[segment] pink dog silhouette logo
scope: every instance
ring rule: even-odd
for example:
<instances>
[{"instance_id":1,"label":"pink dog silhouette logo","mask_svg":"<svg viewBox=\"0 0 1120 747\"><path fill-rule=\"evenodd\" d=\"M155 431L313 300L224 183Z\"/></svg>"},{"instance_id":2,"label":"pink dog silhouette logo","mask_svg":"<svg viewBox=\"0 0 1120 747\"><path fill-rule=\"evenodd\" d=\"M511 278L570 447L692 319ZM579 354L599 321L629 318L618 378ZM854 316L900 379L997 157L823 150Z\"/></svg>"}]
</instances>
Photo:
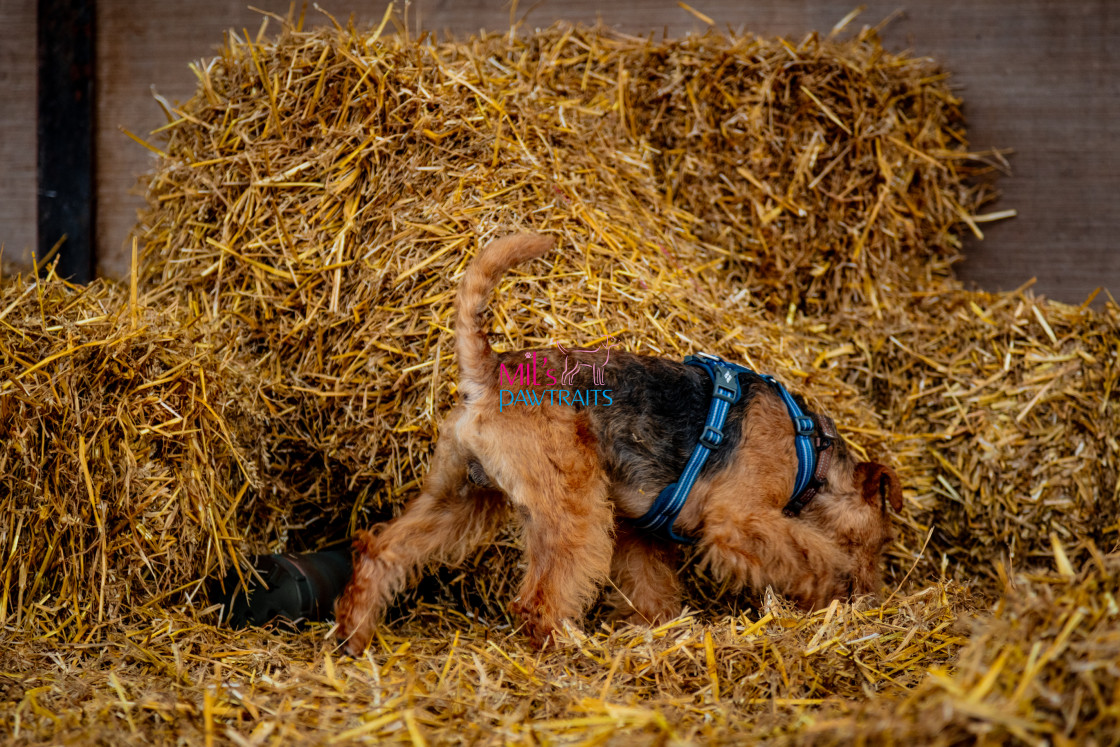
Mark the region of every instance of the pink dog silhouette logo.
<instances>
[{"instance_id":1,"label":"pink dog silhouette logo","mask_svg":"<svg viewBox=\"0 0 1120 747\"><path fill-rule=\"evenodd\" d=\"M605 343L594 349L569 351L558 341L554 340L553 343L564 356L564 368L561 378L561 383L568 387L572 384L575 376L581 368L587 367L592 370L594 384L601 386L605 383L604 369L610 358L610 349L619 345L617 339L612 336ZM607 350L606 357L601 364L576 360L569 368L569 356L573 353L596 353L603 349Z\"/></svg>"},{"instance_id":2,"label":"pink dog silhouette logo","mask_svg":"<svg viewBox=\"0 0 1120 747\"><path fill-rule=\"evenodd\" d=\"M499 410L515 405L538 406L546 402L551 405L583 406L596 405L609 406L613 402L610 389L590 388L572 388L576 377L584 368L590 369L592 382L595 387L603 387L606 382L605 368L610 363L610 349L619 346L619 341L612 336L595 348L579 349L569 349L554 339L553 344L562 357L562 369L548 368L549 357L541 351L531 351L524 354L529 361L515 366L511 372L504 363L499 364ZM559 384L559 388L548 388L537 392L533 387L550 387Z\"/></svg>"}]
</instances>

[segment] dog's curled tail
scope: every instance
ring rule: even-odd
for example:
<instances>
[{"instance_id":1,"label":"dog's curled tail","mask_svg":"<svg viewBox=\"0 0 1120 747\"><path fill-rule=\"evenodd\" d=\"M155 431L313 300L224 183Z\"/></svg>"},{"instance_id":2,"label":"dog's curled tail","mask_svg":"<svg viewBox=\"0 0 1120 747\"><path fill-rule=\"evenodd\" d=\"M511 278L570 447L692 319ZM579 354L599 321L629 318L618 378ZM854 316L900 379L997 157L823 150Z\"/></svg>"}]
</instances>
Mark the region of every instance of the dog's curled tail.
<instances>
[{"instance_id":1,"label":"dog's curled tail","mask_svg":"<svg viewBox=\"0 0 1120 747\"><path fill-rule=\"evenodd\" d=\"M504 274L511 268L523 262L542 256L552 249L555 243L555 238L536 234L520 233L499 238L487 244L469 266L461 283L457 301L456 341L460 376L460 390L470 399L481 398L486 392L496 388L496 359L488 342L484 325L485 308L489 297Z\"/></svg>"}]
</instances>

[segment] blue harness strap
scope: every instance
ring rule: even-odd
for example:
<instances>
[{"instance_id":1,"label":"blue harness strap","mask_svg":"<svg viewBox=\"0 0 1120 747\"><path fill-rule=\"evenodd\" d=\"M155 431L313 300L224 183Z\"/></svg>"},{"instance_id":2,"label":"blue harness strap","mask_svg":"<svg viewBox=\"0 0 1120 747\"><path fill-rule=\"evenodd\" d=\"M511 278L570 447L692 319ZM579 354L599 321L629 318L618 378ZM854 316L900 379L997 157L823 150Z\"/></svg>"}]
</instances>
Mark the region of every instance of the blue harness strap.
<instances>
[{"instance_id":1,"label":"blue harness strap","mask_svg":"<svg viewBox=\"0 0 1120 747\"><path fill-rule=\"evenodd\" d=\"M774 387L785 405L793 422L795 433L795 444L798 460L798 469L793 492L794 497L801 495L807 489L815 471L817 458L817 450L813 442L816 426L813 418L803 412L787 389L772 376L763 374L762 379Z\"/></svg>"},{"instance_id":2,"label":"blue harness strap","mask_svg":"<svg viewBox=\"0 0 1120 747\"><path fill-rule=\"evenodd\" d=\"M635 522L638 528L664 536L679 543L692 544L696 540L675 534L673 526L702 468L711 454L724 440L723 427L730 409L743 396L738 378L741 373L755 373L744 366L727 362L716 356L702 353L685 359L686 364L704 368L713 379L713 395L703 431L678 481L664 488L646 513ZM762 380L774 387L788 410L794 425L798 468L793 495L785 510L788 515L796 515L816 492L806 493L815 476L818 451L828 447L835 434L818 434L815 421L800 408L790 393L773 376L759 376ZM824 443L819 447L814 443L815 439Z\"/></svg>"}]
</instances>

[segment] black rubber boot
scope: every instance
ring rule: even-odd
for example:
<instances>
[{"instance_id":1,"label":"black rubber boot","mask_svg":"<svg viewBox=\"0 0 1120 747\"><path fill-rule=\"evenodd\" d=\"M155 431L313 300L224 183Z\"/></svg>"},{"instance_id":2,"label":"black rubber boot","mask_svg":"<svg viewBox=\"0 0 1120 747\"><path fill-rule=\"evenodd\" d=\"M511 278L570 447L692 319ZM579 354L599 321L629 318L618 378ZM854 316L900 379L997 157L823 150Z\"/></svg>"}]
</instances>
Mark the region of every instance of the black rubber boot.
<instances>
[{"instance_id":1,"label":"black rubber boot","mask_svg":"<svg viewBox=\"0 0 1120 747\"><path fill-rule=\"evenodd\" d=\"M241 628L248 625L261 626L278 619L297 624L307 621L322 621L332 616L334 602L341 593L351 575L351 558L349 550L301 554L286 553L259 556L252 559L253 565L267 586L262 586L251 573L242 572L249 590L242 589L236 569L231 569L224 581L224 592L219 589L216 597L224 607L220 618L234 628Z\"/></svg>"}]
</instances>

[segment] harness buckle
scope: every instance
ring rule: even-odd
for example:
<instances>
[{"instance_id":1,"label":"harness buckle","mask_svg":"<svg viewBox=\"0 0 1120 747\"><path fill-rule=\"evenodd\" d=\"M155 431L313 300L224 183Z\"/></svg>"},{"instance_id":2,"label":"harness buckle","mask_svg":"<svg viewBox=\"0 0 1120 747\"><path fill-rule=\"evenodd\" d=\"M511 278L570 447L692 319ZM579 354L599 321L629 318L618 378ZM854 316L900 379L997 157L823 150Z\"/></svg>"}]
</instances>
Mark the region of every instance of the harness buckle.
<instances>
[{"instance_id":1,"label":"harness buckle","mask_svg":"<svg viewBox=\"0 0 1120 747\"><path fill-rule=\"evenodd\" d=\"M730 405L736 402L740 394L738 388L734 389L730 389L717 385L713 388L713 398L721 400L728 403Z\"/></svg>"},{"instance_id":2,"label":"harness buckle","mask_svg":"<svg viewBox=\"0 0 1120 747\"><path fill-rule=\"evenodd\" d=\"M813 435L816 427L812 417L805 415L799 415L793 419L797 437Z\"/></svg>"},{"instance_id":3,"label":"harness buckle","mask_svg":"<svg viewBox=\"0 0 1120 747\"><path fill-rule=\"evenodd\" d=\"M699 443L703 445L710 450L715 450L721 444L724 437L722 431L710 426L706 426L704 431L699 439Z\"/></svg>"}]
</instances>

